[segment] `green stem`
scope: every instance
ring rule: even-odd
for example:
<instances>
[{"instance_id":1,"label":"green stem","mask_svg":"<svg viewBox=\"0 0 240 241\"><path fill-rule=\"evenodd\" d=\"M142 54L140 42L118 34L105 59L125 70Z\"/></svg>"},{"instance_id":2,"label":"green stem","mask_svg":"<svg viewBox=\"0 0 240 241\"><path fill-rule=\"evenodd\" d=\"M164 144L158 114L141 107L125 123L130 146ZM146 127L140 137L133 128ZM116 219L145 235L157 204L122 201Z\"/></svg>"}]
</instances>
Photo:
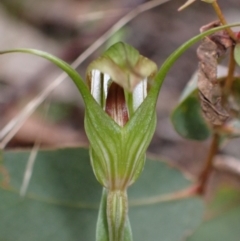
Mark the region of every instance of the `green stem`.
<instances>
[{"instance_id":1,"label":"green stem","mask_svg":"<svg viewBox=\"0 0 240 241\"><path fill-rule=\"evenodd\" d=\"M96 234L96 241L110 241L111 239L115 241L112 236L110 240L109 233L108 218L109 218L107 214L107 210L109 207L107 208L108 203L107 200L108 202L109 191L105 188L103 188L103 190L101 200L98 217L97 223ZM131 228L127 213L126 211L126 219L124 227L123 241L133 241Z\"/></svg>"},{"instance_id":2,"label":"green stem","mask_svg":"<svg viewBox=\"0 0 240 241\"><path fill-rule=\"evenodd\" d=\"M128 204L127 195L126 191L121 191L115 190L117 191L109 191L107 197L107 217L108 223L109 241L123 241L124 239L124 231L126 223L128 208Z\"/></svg>"},{"instance_id":3,"label":"green stem","mask_svg":"<svg viewBox=\"0 0 240 241\"><path fill-rule=\"evenodd\" d=\"M234 73L236 65L236 62L234 58L234 46L232 46L230 52L230 56L228 68L228 75L225 83L224 90L225 94L227 95L230 91L231 90L234 78Z\"/></svg>"}]
</instances>

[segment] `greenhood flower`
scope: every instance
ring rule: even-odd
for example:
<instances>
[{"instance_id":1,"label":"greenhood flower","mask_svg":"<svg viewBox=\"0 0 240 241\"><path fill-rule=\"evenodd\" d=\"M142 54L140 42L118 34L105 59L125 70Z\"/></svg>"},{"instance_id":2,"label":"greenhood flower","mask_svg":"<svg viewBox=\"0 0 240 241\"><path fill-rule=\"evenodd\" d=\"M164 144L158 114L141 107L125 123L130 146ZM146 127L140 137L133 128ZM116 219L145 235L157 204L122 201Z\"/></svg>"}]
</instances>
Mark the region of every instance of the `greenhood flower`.
<instances>
[{"instance_id":1,"label":"greenhood flower","mask_svg":"<svg viewBox=\"0 0 240 241\"><path fill-rule=\"evenodd\" d=\"M126 125L132 125L131 120L137 110L143 102L147 95L148 90L150 87L157 70L156 64L144 57L140 55L138 51L126 44L122 43L117 43L111 47L100 57L91 63L87 70L87 83L94 98L104 111L111 117L115 124L111 130L105 130L105 132L98 132L99 127L105 129L110 124L106 122L98 125L96 131L93 127L87 113L85 120L86 131L91 145L91 161L96 177L101 184L109 190L124 190L135 181L141 172L144 164L146 149L149 143L149 138L143 135L138 143L131 137L134 132L136 139L138 134L139 130L133 127L130 130ZM152 132L147 136L152 137L155 127L156 119L153 117L151 123L147 123L148 126L144 127L144 131ZM154 128L149 128L150 124Z\"/></svg>"},{"instance_id":2,"label":"greenhood flower","mask_svg":"<svg viewBox=\"0 0 240 241\"><path fill-rule=\"evenodd\" d=\"M90 143L90 152L91 162L95 175L98 180L106 189L103 193L103 198L106 203L105 215L107 216L108 235L109 241L118 241L123 240L127 217L128 205L126 188L133 183L138 177L142 171L145 161L145 153L154 132L156 123L156 116L155 111L149 111L150 117L144 118L143 122L143 115L147 115L147 112L137 112L147 96L148 89L151 87L152 82L157 70L156 64L144 57L140 55L138 51L126 44L122 43L117 43L110 48L100 57L89 65L87 72L87 81L91 94L102 109L110 118L110 120L97 122L92 120L92 110L86 111L85 122L85 127ZM101 214L98 219L101 220Z\"/></svg>"}]
</instances>

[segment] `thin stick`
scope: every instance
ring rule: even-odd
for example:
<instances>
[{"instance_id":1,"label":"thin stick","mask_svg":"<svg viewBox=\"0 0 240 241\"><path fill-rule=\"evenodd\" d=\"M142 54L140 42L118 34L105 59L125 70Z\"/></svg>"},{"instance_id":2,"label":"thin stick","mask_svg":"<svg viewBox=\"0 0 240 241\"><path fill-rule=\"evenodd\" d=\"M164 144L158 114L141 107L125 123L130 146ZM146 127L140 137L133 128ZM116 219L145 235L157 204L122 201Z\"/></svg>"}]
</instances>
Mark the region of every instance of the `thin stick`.
<instances>
[{"instance_id":1,"label":"thin stick","mask_svg":"<svg viewBox=\"0 0 240 241\"><path fill-rule=\"evenodd\" d=\"M218 133L214 133L210 147L207 158L205 162L205 165L201 174L199 178L199 182L198 193L201 195L205 193L206 189L207 182L212 171L213 165L213 160L218 151L219 143L219 141L220 137Z\"/></svg>"},{"instance_id":2,"label":"thin stick","mask_svg":"<svg viewBox=\"0 0 240 241\"><path fill-rule=\"evenodd\" d=\"M82 14L77 17L77 20L81 23L89 22L92 21L96 21L100 19L102 19L116 17L116 15L124 14L130 10L129 8L123 8L121 9L113 9L102 11L91 12L86 14Z\"/></svg>"},{"instance_id":3,"label":"thin stick","mask_svg":"<svg viewBox=\"0 0 240 241\"><path fill-rule=\"evenodd\" d=\"M223 25L227 25L227 22L221 10L221 9L218 4L217 0L216 0L211 3L219 19L222 24ZM226 30L231 38L236 41L237 40L236 36L233 31L229 28L226 28Z\"/></svg>"},{"instance_id":4,"label":"thin stick","mask_svg":"<svg viewBox=\"0 0 240 241\"><path fill-rule=\"evenodd\" d=\"M50 84L31 101L25 106L23 110L4 127L0 132L0 149L3 149L21 127L24 123L29 117L46 98L50 93L66 79L67 75L64 71L63 73ZM123 17L116 23L106 32L100 37L88 48L70 65L74 68L76 68L85 60L114 34L120 29L140 14L158 6L171 0L156 0L154 1L150 1L141 5L140 5L130 12Z\"/></svg>"},{"instance_id":5,"label":"thin stick","mask_svg":"<svg viewBox=\"0 0 240 241\"><path fill-rule=\"evenodd\" d=\"M229 59L230 57L229 61L228 70L228 75L225 83L224 90L225 93L228 94L232 87L233 82L234 78L234 73L236 65L236 62L234 58L234 46L232 46L230 52Z\"/></svg>"},{"instance_id":6,"label":"thin stick","mask_svg":"<svg viewBox=\"0 0 240 241\"><path fill-rule=\"evenodd\" d=\"M37 156L38 151L40 147L40 141L38 140L35 144L31 151L25 170L23 179L22 184L20 190L20 196L23 197L26 195L27 189L29 185L31 178L35 161Z\"/></svg>"}]
</instances>

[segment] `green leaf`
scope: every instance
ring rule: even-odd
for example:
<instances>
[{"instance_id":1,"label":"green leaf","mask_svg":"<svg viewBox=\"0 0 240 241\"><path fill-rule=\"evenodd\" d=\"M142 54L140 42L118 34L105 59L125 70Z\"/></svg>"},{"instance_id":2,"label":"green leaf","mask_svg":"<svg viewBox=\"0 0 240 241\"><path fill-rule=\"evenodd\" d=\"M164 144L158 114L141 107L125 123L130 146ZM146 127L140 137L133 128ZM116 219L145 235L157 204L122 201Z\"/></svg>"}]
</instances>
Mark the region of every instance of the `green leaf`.
<instances>
[{"instance_id":1,"label":"green leaf","mask_svg":"<svg viewBox=\"0 0 240 241\"><path fill-rule=\"evenodd\" d=\"M173 111L171 116L171 120L174 127L178 134L185 138L197 140L204 140L209 137L211 133L209 128L201 113L201 108L198 97L197 86L197 73L195 73L185 88L180 98L180 102Z\"/></svg>"},{"instance_id":2,"label":"green leaf","mask_svg":"<svg viewBox=\"0 0 240 241\"><path fill-rule=\"evenodd\" d=\"M239 43L237 44L236 45L234 49L234 56L235 60L240 67L240 43Z\"/></svg>"},{"instance_id":3,"label":"green leaf","mask_svg":"<svg viewBox=\"0 0 240 241\"><path fill-rule=\"evenodd\" d=\"M129 214L134 240L143 241L147 240L152 241L158 240L171 241L178 241L182 240L188 232L196 228L202 216L203 209L204 207L201 199L195 198L189 198L185 199L160 202L161 197L170 193L174 193L187 187L190 183L185 177L184 179L180 171L172 168L163 162L146 160L144 171L134 186L130 186L129 191L130 207Z\"/></svg>"},{"instance_id":4,"label":"green leaf","mask_svg":"<svg viewBox=\"0 0 240 241\"><path fill-rule=\"evenodd\" d=\"M199 140L199 141L207 139L210 136L211 132L202 116L200 104L197 95L197 93L193 94L195 95L190 96L182 102L181 103L173 112L171 119L176 131L183 137L188 139Z\"/></svg>"},{"instance_id":5,"label":"green leaf","mask_svg":"<svg viewBox=\"0 0 240 241\"><path fill-rule=\"evenodd\" d=\"M239 239L240 235L239 222L240 224L240 194L239 190L235 190L230 188L224 188L218 193L214 199L209 205L206 212L205 216L206 218L202 224L193 235L188 238L187 241L200 241L204 240L213 241L235 241Z\"/></svg>"},{"instance_id":6,"label":"green leaf","mask_svg":"<svg viewBox=\"0 0 240 241\"><path fill-rule=\"evenodd\" d=\"M87 149L78 148L80 149L67 149L47 151L40 151L37 157L29 187L25 198L19 197L19 192L29 153L25 151L9 152L4 153L5 167L8 171L11 179L10 187L6 189L0 188L0 240L28 241L41 241L56 240L60 241L73 240L71 241L80 240L84 241L95 240L95 232L98 213L98 208L102 190L101 186L97 183L92 172ZM203 209L203 204L201 200L197 198L189 198L167 202L158 202L155 196L171 193L187 187L191 184L179 171L168 166L166 163L152 160L147 160L145 170L136 184L129 189L130 206L129 214L132 227L134 240L142 241L149 240L157 240L161 237L166 241L178 241L190 231L195 229L200 223Z\"/></svg>"}]
</instances>

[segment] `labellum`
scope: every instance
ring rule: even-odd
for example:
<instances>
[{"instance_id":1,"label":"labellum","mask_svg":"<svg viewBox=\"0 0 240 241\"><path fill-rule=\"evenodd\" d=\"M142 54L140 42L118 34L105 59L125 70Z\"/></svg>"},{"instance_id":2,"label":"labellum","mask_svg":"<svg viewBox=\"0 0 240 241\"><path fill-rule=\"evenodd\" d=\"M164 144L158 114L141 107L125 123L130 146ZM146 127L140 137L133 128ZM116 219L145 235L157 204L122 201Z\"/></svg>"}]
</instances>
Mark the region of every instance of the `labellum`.
<instances>
[{"instance_id":1,"label":"labellum","mask_svg":"<svg viewBox=\"0 0 240 241\"><path fill-rule=\"evenodd\" d=\"M125 99L124 92L123 88L114 82L110 85L108 92L106 100L105 112L120 126L123 127L127 122L129 118L128 113L128 111Z\"/></svg>"}]
</instances>

